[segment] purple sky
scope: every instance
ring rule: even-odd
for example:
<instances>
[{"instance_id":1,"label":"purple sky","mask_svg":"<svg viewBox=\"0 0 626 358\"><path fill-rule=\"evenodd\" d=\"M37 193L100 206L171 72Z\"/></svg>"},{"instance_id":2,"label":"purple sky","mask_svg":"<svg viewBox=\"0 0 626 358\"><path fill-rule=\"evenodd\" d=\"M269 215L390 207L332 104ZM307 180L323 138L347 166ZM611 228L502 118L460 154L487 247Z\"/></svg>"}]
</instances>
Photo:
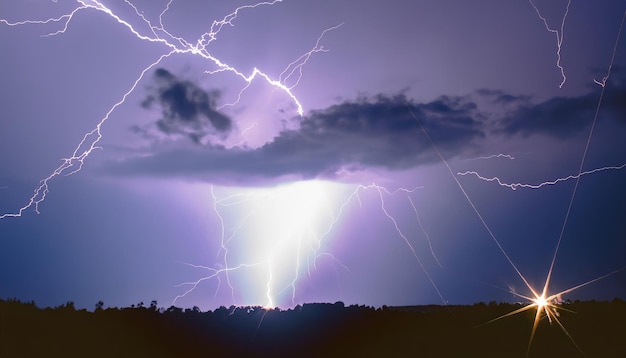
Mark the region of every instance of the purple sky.
<instances>
[{"instance_id":1,"label":"purple sky","mask_svg":"<svg viewBox=\"0 0 626 358\"><path fill-rule=\"evenodd\" d=\"M51 307L71 300L88 309L101 299L108 306L126 306L140 301L207 309L236 304L289 306L322 301L379 306L524 300L514 294L530 295L521 275L534 287L543 286L560 239L549 290L556 293L626 266L626 167L626 107L625 36L619 40L610 76L604 87L594 82L607 75L625 9L623 1L571 2L560 33L568 1L385 1L283 1L240 10L230 24L217 24L238 7L255 3L242 1L171 1L150 1L116 1L1 2L0 39L3 49L0 145L0 199L0 221L0 298L13 297ZM570 299L626 298L626 270L566 294ZM78 173L79 160L49 181L45 201L21 211L35 190L66 159L90 149L99 122L101 136ZM478 178L499 178L504 183L539 184L600 168L605 169L537 188L509 187ZM67 20L16 24L21 21L58 18L80 7L61 34L41 36L63 30ZM201 50L197 41L213 27L216 38ZM248 84L244 79L257 69L275 84L259 75ZM174 48L179 51L155 63Z\"/></svg>"}]
</instances>

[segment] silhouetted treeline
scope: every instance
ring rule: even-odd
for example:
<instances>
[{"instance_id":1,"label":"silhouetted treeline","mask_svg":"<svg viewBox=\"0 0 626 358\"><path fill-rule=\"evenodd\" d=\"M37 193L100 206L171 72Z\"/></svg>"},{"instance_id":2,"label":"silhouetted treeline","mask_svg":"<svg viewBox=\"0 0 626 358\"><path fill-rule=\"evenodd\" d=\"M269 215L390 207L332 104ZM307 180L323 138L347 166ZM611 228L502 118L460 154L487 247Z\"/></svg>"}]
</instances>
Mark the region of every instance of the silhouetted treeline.
<instances>
[{"instance_id":1,"label":"silhouetted treeline","mask_svg":"<svg viewBox=\"0 0 626 358\"><path fill-rule=\"evenodd\" d=\"M304 357L352 356L419 357L526 357L531 330L536 311L530 310L489 323L489 321L523 307L517 304L480 303L470 306L423 306L374 308L363 306L345 306L340 302L333 304L307 304L288 310L267 310L260 307L221 307L213 311L202 312L198 309L158 308L155 300L148 307L141 303L128 308L105 308L103 302L97 302L95 311L77 310L71 302L55 308L38 308L34 302L24 303L14 300L0 300L0 357L239 357L243 356ZM626 357L626 303L618 298L610 302L573 302L561 305L559 319L571 337L567 336L556 321L551 326L545 317L539 323L528 357L583 357L582 351L586 357Z\"/></svg>"}]
</instances>

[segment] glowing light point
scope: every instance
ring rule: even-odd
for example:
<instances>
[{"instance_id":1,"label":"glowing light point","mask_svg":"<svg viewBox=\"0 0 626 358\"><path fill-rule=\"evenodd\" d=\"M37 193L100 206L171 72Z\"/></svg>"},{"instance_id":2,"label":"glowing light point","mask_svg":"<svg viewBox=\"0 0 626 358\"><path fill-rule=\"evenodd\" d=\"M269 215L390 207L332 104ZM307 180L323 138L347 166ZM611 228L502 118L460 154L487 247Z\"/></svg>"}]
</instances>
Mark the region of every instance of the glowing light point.
<instances>
[{"instance_id":1,"label":"glowing light point","mask_svg":"<svg viewBox=\"0 0 626 358\"><path fill-rule=\"evenodd\" d=\"M546 306L547 306L551 305L549 303L544 296L545 295L541 295L533 300L534 304L535 305L536 305L538 310L540 311L542 310L546 310Z\"/></svg>"}]
</instances>

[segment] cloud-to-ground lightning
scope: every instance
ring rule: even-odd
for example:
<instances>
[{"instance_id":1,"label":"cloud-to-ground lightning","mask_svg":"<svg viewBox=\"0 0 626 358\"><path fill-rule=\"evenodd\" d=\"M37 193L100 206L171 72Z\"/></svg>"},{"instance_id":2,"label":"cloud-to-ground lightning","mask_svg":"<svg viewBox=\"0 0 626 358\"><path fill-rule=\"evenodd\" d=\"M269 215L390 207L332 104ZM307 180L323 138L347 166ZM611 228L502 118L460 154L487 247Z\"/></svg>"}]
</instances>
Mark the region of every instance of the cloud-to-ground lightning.
<instances>
[{"instance_id":1,"label":"cloud-to-ground lightning","mask_svg":"<svg viewBox=\"0 0 626 358\"><path fill-rule=\"evenodd\" d=\"M249 274L256 277L264 276L266 307L273 307L276 303L276 297L281 295L285 290L291 290L290 305L296 305L296 286L303 270L311 277L311 271L316 269L318 259L328 257L341 268L349 272L349 267L343 264L335 255L323 249L324 242L338 224L348 206L355 201L362 207L361 193L365 191L375 191L379 200L381 214L389 220L398 236L409 250L444 305L448 303L416 251L411 239L401 228L397 220L388 210L386 204L386 197L405 194L421 225L418 213L410 194L414 193L419 187L390 190L374 183L367 185L358 185L348 192L350 185L319 181L315 180L291 183L272 188L252 190L222 197L218 197L211 187L213 209L221 225L220 253L218 258L221 268L191 265L206 270L210 273L197 280L183 283L187 288L184 292L176 297L175 301L187 296L203 282L214 279L218 282L215 294L220 290L221 284L225 282L233 303L239 302L235 291L242 289L232 284L231 275L237 271L256 270ZM231 249L245 230L253 230L255 238L246 240L245 250L258 252L263 251L258 258L246 263L232 262L231 253L236 250ZM237 207L239 214L237 224L227 225L224 210L230 207ZM260 219L269 214L286 221L287 230L277 230L274 224ZM285 261L295 260L284 280L276 278L281 274L276 267L285 266ZM343 195L348 194L335 213L332 201ZM423 231L434 258L440 266L427 233L422 225ZM256 225L259 221L265 222L262 226ZM252 209L246 210L240 206L246 206ZM261 241L256 245L253 241Z\"/></svg>"},{"instance_id":2,"label":"cloud-to-ground lightning","mask_svg":"<svg viewBox=\"0 0 626 358\"><path fill-rule=\"evenodd\" d=\"M583 171L577 174L542 182L537 184L521 183L506 183L496 176L492 177L486 177L481 175L475 171L470 171L458 172L457 175L462 176L474 176L481 180L489 182L495 182L501 186L516 190L519 188L538 189L545 186L554 185L566 181L579 178L582 176L604 171L615 170L620 170L626 168L626 163L618 166L609 166L597 168L591 170Z\"/></svg>"},{"instance_id":3,"label":"cloud-to-ground lightning","mask_svg":"<svg viewBox=\"0 0 626 358\"><path fill-rule=\"evenodd\" d=\"M210 191L213 204L212 208L221 225L219 242L220 247L216 258L220 263L221 268L192 265L209 271L209 275L203 277L196 281L183 283L182 286L190 286L188 290L175 298L175 301L188 295L203 281L217 279L218 283L215 293L217 295L224 281L234 305L241 301L236 292L240 287L234 284L232 276L239 271L248 270L245 274L256 281L264 281L265 298L264 307L275 307L276 296L290 288L292 304L295 299L296 282L300 274L301 262L312 255L314 260L320 245L320 234L316 234L316 222L320 221L319 215L324 216L330 207L328 192L339 188L330 188L331 184L318 181L308 181L286 184L271 188L259 188L219 197L212 185ZM291 275L285 280L280 280L276 277L284 273L278 268L290 260L295 260ZM223 211L233 208L237 211L237 223L232 225L228 223L228 214ZM333 213L328 211L324 222L334 222ZM236 255L249 257L245 259L231 257ZM286 221L281 225L275 220ZM239 250L230 248L239 245ZM245 261L242 263L231 263L234 261ZM242 235L245 241L241 242Z\"/></svg>"},{"instance_id":4,"label":"cloud-to-ground lightning","mask_svg":"<svg viewBox=\"0 0 626 358\"><path fill-rule=\"evenodd\" d=\"M78 0L78 6L70 12L59 17L40 20L11 21L4 19L0 19L0 23L13 27L27 25L59 25L59 29L52 31L42 36L52 36L64 34L70 27L71 23L75 16L84 11L93 10L104 13L129 31L129 35L133 36L142 41L164 45L168 51L162 55L143 69L119 101L112 106L91 131L87 132L69 157L62 159L62 163L49 175L41 180L27 203L15 212L0 215L0 219L11 217L21 217L26 210L33 208L35 212L39 214L39 206L46 198L51 180L62 175L71 175L81 170L88 156L96 149L100 149L98 144L102 138L102 127L116 109L124 103L129 95L133 93L147 72L167 58L175 54L187 54L202 57L218 69L206 73L229 72L240 78L246 83L241 91L237 100L229 105L235 105L242 94L258 76L277 89L283 91L295 104L299 115L303 115L304 110L301 103L292 91L299 81L302 68L312 54L322 51L326 51L320 44L322 36L327 32L342 25L325 29L317 40L313 49L289 64L278 79L274 79L269 75L256 68L248 75L212 55L207 48L218 36L221 31L226 25L234 26L233 22L241 11L252 9L261 6L272 6L283 0L276 0L268 2L261 2L251 5L240 6L220 20L214 20L209 30L205 33L194 43L174 35L163 26L163 19L171 5L171 0L159 16L159 24L155 25L143 15L139 9L128 0L124 2L133 9L135 13L150 29L150 34L143 34L132 25L130 21L122 18L102 3L96 0ZM289 85L284 84L295 72L299 73L295 82ZM286 72L290 74L283 78Z\"/></svg>"},{"instance_id":5,"label":"cloud-to-ground lightning","mask_svg":"<svg viewBox=\"0 0 626 358\"><path fill-rule=\"evenodd\" d=\"M158 17L158 22L154 22L147 18L141 10L130 1L125 0L125 4L131 8L143 26L147 25L147 32L139 30L142 26L133 25L132 21L121 17L101 2L79 0L77 8L62 16L41 20L10 21L1 18L0 22L8 26L41 25L58 27L44 34L43 37L61 35L71 30L71 24L74 18L84 11L93 10L100 12L111 18L129 31L129 35L143 41L165 46L167 51L143 69L120 99L112 106L91 131L87 132L68 158L64 158L61 165L41 181L34 191L29 201L16 212L3 214L0 218L19 217L27 210L33 208L36 213L49 192L49 183L58 176L73 174L81 170L88 156L96 149L100 149L99 144L103 136L102 127L118 107L124 104L128 96L132 94L148 72L159 64L167 57L185 54L198 56L208 61L215 69L204 71L209 74L228 72L241 79L244 84L237 97L233 102L224 104L219 107L236 105L243 94L256 78L260 77L277 90L282 91L293 101L299 115L303 114L303 106L293 92L303 76L303 68L314 54L328 51L320 42L328 32L339 28L342 24L330 27L324 30L315 41L313 48L289 63L276 79L255 67L249 75L213 56L208 50L208 46L217 39L221 30L228 26L234 26L234 22L240 12L262 6L273 6L282 0L266 1L251 5L240 6L220 20L213 21L208 31L193 42L176 35L164 26L163 20L172 4L170 0ZM221 250L218 254L225 267L219 268L197 265L190 266L209 271L209 274L197 281L181 283L187 290L175 298L174 302L191 292L201 283L210 279L217 279L219 291L223 279L231 291L231 296L235 302L234 288L230 280L230 274L234 271L254 268L263 270L267 278L266 290L267 306L274 305L273 295L278 291L292 288L292 302L295 298L295 284L299 274L300 262L298 257L297 267L289 283L283 289L272 289L272 280L276 280L272 267L279 259L274 252L258 262L231 265L229 258L229 244L241 227L237 228L227 236L224 230L225 224L220 212L220 207L242 204L254 198L238 196L218 199L213 192L214 209L222 224ZM402 189L390 191L383 187L373 184L368 186L358 186L341 208L339 214L333 217L327 230L315 240L311 240L304 245L299 241L298 250L312 250L314 258L312 264L307 264L308 272L320 257L330 257L342 267L348 269L330 253L319 251L322 239L331 232L333 227L340 218L344 207L354 198L360 202L359 191L373 189L378 191L382 213L393 223L396 231L409 248L444 304L446 301L421 261L407 235L403 233L395 219L386 209L384 195L394 195L399 192L411 193L415 190ZM419 216L413 202L409 196L410 202L419 220ZM433 254L432 246L426 231L424 231ZM249 127L244 129L242 135L253 127L254 123Z\"/></svg>"},{"instance_id":6,"label":"cloud-to-ground lightning","mask_svg":"<svg viewBox=\"0 0 626 358\"><path fill-rule=\"evenodd\" d=\"M566 19L568 15L571 2L571 0L568 1L564 14L561 20L560 28L551 28L548 24L547 20L541 13L539 9L532 0L529 0L529 2L534 9L538 16L542 21L547 31L548 31L556 36L556 42L557 46L556 57L557 55L556 65L560 71L562 79L561 83L559 84L559 88L562 88L565 83L567 79L566 77L564 68L561 63L561 52L564 35L564 30Z\"/></svg>"},{"instance_id":7,"label":"cloud-to-ground lightning","mask_svg":"<svg viewBox=\"0 0 626 358\"><path fill-rule=\"evenodd\" d=\"M183 282L179 286L185 290L174 298L173 304L189 295L201 285L210 280L217 280L216 297L222 288L227 289L234 304L241 300L235 275L254 271L257 279L262 281L264 306L273 307L284 292L290 293L292 305L296 302L296 286L305 271L310 275L321 257L328 258L344 269L350 269L334 255L323 248L324 241L339 223L347 207L356 200L362 207L360 193L366 190L376 191L380 204L378 213L386 218L417 262L444 305L446 301L417 252L411 237L401 227L385 202L388 197L404 193L415 214L415 222L427 240L432 255L439 266L443 267L436 255L428 231L423 224L411 194L418 188L390 190L376 184L355 186L337 212L332 209L333 205L320 200L319 183L311 181L278 186L275 191L257 192L253 191L221 196L211 187L212 208L221 226L216 266L187 264L193 268L203 270L205 274L198 280ZM617 272L613 272L555 294L548 291L554 266L581 177L599 172L624 169L626 165L583 170L598 114L615 55L615 50L607 74L601 81L593 80L603 88L577 174L537 184L506 183L497 177L487 178L474 171L454 173L416 115L409 109L435 151L493 241L531 293L524 295L508 290L513 294L529 301L528 305L495 319L491 322L528 310L536 310L529 343L529 350L540 319L546 316L550 322L556 322L577 348L582 351L559 319L558 313L560 297L584 286L589 285ZM274 6L282 0L269 1L239 7L220 20L213 21L209 30L193 43L165 29L163 20L172 4L170 0L154 22L144 16L142 11L129 1L124 0L147 29L145 34L98 1L78 0L79 6L66 15L54 18L13 22L0 18L0 23L10 27L31 25L54 26L60 27L42 36L56 36L71 31L71 20L84 11L92 10L104 13L129 31L129 35L158 46L164 46L164 53L143 69L116 103L110 108L93 129L85 134L70 156L48 176L40 181L26 205L15 212L0 215L0 219L21 216L30 209L39 214L39 206L49 193L49 182L60 175L71 175L81 170L88 156L100 146L103 125L136 89L146 73L171 56L187 54L207 60L210 69L205 74L228 73L240 80L242 86L234 101L222 105L218 108L236 105L255 79L260 79L290 98L300 116L304 113L303 106L293 91L303 77L303 68L314 54L329 51L320 43L327 32L339 28L342 24L325 29L318 38L312 49L289 63L276 79L256 67L248 74L222 61L209 52L208 47L218 36L222 29L233 26L240 12L262 6ZM474 175L481 180L493 182L513 190L520 188L536 189L574 179L576 183L542 290L532 286L496 237L457 177ZM233 248L244 231L253 228L256 237L263 237L258 256L250 260L236 259L237 250ZM561 63L561 49L565 24L571 6L569 0L559 29L552 29L533 1L529 0L548 31L557 35L557 64L562 76L561 88L566 82L565 70ZM256 223L258 217L270 213L288 223L278 232L265 232ZM253 206L233 224L229 224L225 211L247 205ZM503 158L514 160L514 156L507 154L495 154L466 160ZM321 214L325 219L316 230L309 230L313 220ZM245 145L246 133L258 124L254 122L240 132L243 139L238 145ZM266 206L273 201L278 201L288 213ZM280 272L279 267L290 267L289 272ZM283 201L286 196L300 202ZM284 260L291 260L288 266Z\"/></svg>"}]
</instances>

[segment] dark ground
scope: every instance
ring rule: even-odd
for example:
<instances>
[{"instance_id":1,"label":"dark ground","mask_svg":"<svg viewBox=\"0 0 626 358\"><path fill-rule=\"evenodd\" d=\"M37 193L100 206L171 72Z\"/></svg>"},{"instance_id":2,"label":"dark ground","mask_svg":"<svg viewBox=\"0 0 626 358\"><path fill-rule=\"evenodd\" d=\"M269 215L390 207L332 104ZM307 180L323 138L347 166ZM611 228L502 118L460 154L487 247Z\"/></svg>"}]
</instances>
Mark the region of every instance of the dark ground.
<instances>
[{"instance_id":1,"label":"dark ground","mask_svg":"<svg viewBox=\"0 0 626 358\"><path fill-rule=\"evenodd\" d=\"M491 320L521 307L513 304L480 303L470 306L424 306L371 308L363 306L345 306L340 302L333 304L308 304L289 310L265 310L259 307L222 307L214 311L201 312L197 309L182 310L178 308L158 309L154 301L151 307L115 308L102 308L102 304L93 312L75 309L72 303L55 308L40 309L33 303L0 300L0 358L19 357L237 357L245 356L300 357L358 356L463 357L527 357L626 357L626 302L616 299L611 302L574 302L560 306L576 313L562 310L559 318L577 345L572 342L556 322L550 325L545 316L540 322L529 352L528 345L535 311L531 310L487 324Z\"/></svg>"}]
</instances>

